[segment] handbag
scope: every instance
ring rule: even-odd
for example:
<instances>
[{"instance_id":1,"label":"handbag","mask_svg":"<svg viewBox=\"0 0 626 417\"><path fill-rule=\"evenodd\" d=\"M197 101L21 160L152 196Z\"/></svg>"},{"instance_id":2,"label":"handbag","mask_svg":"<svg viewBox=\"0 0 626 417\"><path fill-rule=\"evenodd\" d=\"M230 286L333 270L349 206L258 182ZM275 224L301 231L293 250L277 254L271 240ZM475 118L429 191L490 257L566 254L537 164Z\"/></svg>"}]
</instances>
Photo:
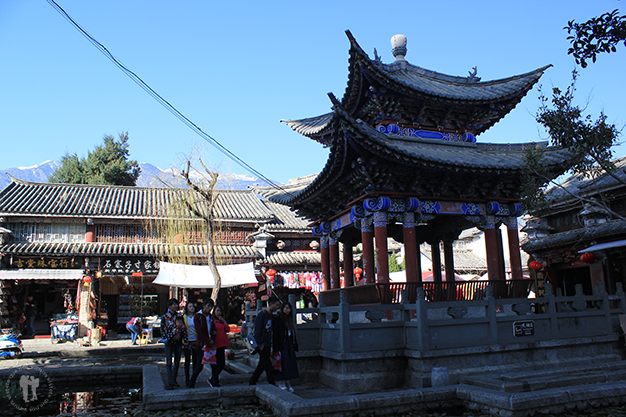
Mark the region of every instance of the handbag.
<instances>
[{"instance_id":1,"label":"handbag","mask_svg":"<svg viewBox=\"0 0 626 417\"><path fill-rule=\"evenodd\" d=\"M253 332L250 332L244 339L244 340L250 352L251 351L255 351L258 347L258 343L254 337Z\"/></svg>"},{"instance_id":2,"label":"handbag","mask_svg":"<svg viewBox=\"0 0 626 417\"><path fill-rule=\"evenodd\" d=\"M274 370L278 371L282 371L282 363L280 350L276 352L272 352L270 355L270 359Z\"/></svg>"},{"instance_id":3,"label":"handbag","mask_svg":"<svg viewBox=\"0 0 626 417\"><path fill-rule=\"evenodd\" d=\"M217 350L215 349L207 348L205 345L204 350L204 354L202 360L201 359L202 364L207 364L216 365L217 363Z\"/></svg>"}]
</instances>

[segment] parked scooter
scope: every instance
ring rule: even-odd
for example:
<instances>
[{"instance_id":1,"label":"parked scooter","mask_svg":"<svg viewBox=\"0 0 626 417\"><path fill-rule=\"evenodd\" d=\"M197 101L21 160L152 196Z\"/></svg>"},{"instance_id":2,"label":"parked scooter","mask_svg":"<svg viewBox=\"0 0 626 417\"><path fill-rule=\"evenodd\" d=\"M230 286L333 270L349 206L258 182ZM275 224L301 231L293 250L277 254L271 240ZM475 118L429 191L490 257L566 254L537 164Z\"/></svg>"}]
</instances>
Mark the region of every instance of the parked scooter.
<instances>
[{"instance_id":1,"label":"parked scooter","mask_svg":"<svg viewBox=\"0 0 626 417\"><path fill-rule=\"evenodd\" d=\"M18 332L11 332L13 333L0 334L0 358L13 358L21 356L24 350L23 342L18 338L22 335Z\"/></svg>"}]
</instances>

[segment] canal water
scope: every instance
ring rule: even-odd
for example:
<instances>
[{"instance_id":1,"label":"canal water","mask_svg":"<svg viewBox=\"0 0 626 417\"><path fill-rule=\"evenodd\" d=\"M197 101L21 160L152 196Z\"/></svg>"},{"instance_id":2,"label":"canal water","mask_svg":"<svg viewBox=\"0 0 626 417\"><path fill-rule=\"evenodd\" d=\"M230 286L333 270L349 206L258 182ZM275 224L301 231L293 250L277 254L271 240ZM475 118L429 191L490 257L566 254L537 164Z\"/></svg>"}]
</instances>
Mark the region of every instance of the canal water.
<instances>
[{"instance_id":1,"label":"canal water","mask_svg":"<svg viewBox=\"0 0 626 417\"><path fill-rule=\"evenodd\" d=\"M64 393L52 393L47 402L36 407L28 408L15 397L8 403L4 400L0 405L0 416L56 416L60 417L99 416L121 416L144 417L150 416L173 417L193 416L216 417L238 416L255 417L259 416L270 417L275 416L262 406L237 406L229 407L208 405L204 407L189 409L154 411L148 412L144 410L141 389L137 386L125 386L123 387L107 387L69 390ZM582 412L569 412L553 415L547 414L543 417L626 417L626 406L619 407L608 407L586 410ZM471 412L461 408L457 408L436 412L419 412L387 417L491 417L479 412Z\"/></svg>"}]
</instances>

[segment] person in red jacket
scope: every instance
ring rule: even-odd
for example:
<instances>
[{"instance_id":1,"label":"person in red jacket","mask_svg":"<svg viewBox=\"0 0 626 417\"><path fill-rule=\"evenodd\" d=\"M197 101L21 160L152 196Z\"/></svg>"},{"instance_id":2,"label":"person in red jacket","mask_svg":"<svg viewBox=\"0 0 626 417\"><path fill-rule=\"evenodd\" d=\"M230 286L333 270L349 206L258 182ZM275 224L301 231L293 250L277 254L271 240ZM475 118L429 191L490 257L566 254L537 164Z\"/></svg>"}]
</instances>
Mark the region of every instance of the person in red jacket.
<instances>
[{"instance_id":1,"label":"person in red jacket","mask_svg":"<svg viewBox=\"0 0 626 417\"><path fill-rule=\"evenodd\" d=\"M220 387L219 379L219 375L225 367L225 349L231 345L228 338L228 332L230 332L230 327L223 316L223 307L217 303L213 310L213 323L215 330L215 343L214 347L216 350L216 365L211 364L212 371L211 384L215 387Z\"/></svg>"},{"instance_id":2,"label":"person in red jacket","mask_svg":"<svg viewBox=\"0 0 626 417\"><path fill-rule=\"evenodd\" d=\"M210 298L203 299L203 305L202 310L196 313L193 318L196 335L196 350L197 358L202 358L204 355L204 347L212 348L215 343L214 331L215 333L211 312L214 306L214 301ZM203 368L202 360L198 360L188 384L188 388L194 388L196 380ZM210 379L208 382L211 387L212 385Z\"/></svg>"}]
</instances>

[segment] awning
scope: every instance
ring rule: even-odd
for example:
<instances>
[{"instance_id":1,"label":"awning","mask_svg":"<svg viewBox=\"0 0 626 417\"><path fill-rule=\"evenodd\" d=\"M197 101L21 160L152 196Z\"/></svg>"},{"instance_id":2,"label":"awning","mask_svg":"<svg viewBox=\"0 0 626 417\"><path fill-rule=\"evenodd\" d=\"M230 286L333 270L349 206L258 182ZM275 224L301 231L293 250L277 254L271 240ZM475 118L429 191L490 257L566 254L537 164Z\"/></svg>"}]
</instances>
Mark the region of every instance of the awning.
<instances>
[{"instance_id":1,"label":"awning","mask_svg":"<svg viewBox=\"0 0 626 417\"><path fill-rule=\"evenodd\" d=\"M81 280L84 274L82 269L14 269L4 270L0 269L0 280L20 280L24 279L43 280Z\"/></svg>"},{"instance_id":2,"label":"awning","mask_svg":"<svg viewBox=\"0 0 626 417\"><path fill-rule=\"evenodd\" d=\"M160 262L160 268L157 278L152 282L155 284L187 288L213 288L215 284L215 280L209 266L201 265L192 265L176 264L165 262ZM220 275L222 288L258 283L255 276L253 262L248 263L216 266Z\"/></svg>"},{"instance_id":3,"label":"awning","mask_svg":"<svg viewBox=\"0 0 626 417\"><path fill-rule=\"evenodd\" d=\"M582 250L578 251L580 253L590 252L603 250L613 248L619 247L626 246L626 240L618 240L620 241L616 241L598 244L594 245Z\"/></svg>"}]
</instances>

